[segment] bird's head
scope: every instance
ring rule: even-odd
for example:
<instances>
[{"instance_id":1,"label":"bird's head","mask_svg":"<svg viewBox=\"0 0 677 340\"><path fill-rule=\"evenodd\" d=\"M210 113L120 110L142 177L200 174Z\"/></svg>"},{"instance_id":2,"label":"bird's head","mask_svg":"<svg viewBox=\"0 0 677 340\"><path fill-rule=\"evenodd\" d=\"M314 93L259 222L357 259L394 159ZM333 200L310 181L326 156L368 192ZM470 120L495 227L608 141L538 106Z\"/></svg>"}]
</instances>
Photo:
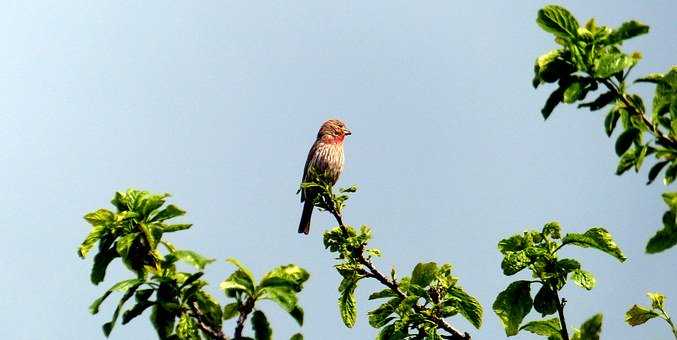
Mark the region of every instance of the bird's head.
<instances>
[{"instance_id":1,"label":"bird's head","mask_svg":"<svg viewBox=\"0 0 677 340\"><path fill-rule=\"evenodd\" d=\"M322 139L328 142L342 142L346 135L351 135L351 132L342 121L335 119L330 119L323 123L318 133L317 138Z\"/></svg>"}]
</instances>

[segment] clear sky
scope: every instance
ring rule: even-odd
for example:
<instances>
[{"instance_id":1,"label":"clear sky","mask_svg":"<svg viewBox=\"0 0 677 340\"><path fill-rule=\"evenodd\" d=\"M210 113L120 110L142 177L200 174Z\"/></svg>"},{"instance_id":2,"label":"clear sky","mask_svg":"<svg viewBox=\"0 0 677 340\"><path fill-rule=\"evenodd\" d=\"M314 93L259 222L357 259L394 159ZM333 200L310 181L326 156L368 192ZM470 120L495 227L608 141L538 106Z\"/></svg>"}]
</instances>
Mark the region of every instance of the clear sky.
<instances>
[{"instance_id":1,"label":"clear sky","mask_svg":"<svg viewBox=\"0 0 677 340\"><path fill-rule=\"evenodd\" d=\"M90 260L80 260L74 251L89 230L82 214L108 204L115 191L132 187L173 194L171 201L190 211L184 220L195 224L192 230L168 236L177 245L220 259L206 270L214 293L223 302L217 284L233 270L223 259L236 256L260 275L277 264L296 263L312 272L301 298L307 321L302 329L273 305L264 306L279 340L301 330L308 339L371 339L376 333L367 323L366 312L376 306L366 298L378 285L363 282L358 290L359 319L354 330L343 327L336 304L339 276L332 267L332 255L323 249L321 232L334 225L329 215L315 212L310 236L296 234L301 205L295 193L308 150L321 123L329 117L342 117L354 133L346 142L346 169L339 185L360 185L345 214L346 223L373 226L373 245L385 252L377 267L408 273L418 261L450 262L463 287L479 298L486 311L480 332L458 317L450 321L479 339L506 338L491 306L496 294L515 278L501 275L497 240L557 218L567 231L581 232L594 224L607 227L630 259L624 264L587 248L564 253L582 258L584 267L596 274L598 286L591 293L569 284L564 291L569 325L578 325L596 312L604 313L604 339L671 339L670 333L659 320L633 329L623 323L623 314L632 303L646 303L645 291L660 291L669 295L668 308L677 316L676 249L657 255L644 254L645 241L660 227L662 183L646 187L646 170L617 177L613 142L602 133L603 114L562 106L544 123L539 111L551 89L532 90L533 59L555 46L551 37L536 26L535 16L541 1L428 1L201 1L197 2L133 1L52 1L30 2L4 1L0 7L0 186L0 226L0 333L7 339L104 339L100 326L109 319L115 304L110 299L96 317L87 313L90 302L116 281L130 276L118 262L102 286L89 283ZM566 1L581 22L594 15L601 24L619 25L624 19L638 19L651 25L651 33L626 44L626 48L641 50L645 56L632 75L665 71L677 61L676 1ZM156 337L146 315L114 330L111 339L147 339ZM648 96L653 88L643 85L635 87ZM537 339L527 333L514 339Z\"/></svg>"}]
</instances>

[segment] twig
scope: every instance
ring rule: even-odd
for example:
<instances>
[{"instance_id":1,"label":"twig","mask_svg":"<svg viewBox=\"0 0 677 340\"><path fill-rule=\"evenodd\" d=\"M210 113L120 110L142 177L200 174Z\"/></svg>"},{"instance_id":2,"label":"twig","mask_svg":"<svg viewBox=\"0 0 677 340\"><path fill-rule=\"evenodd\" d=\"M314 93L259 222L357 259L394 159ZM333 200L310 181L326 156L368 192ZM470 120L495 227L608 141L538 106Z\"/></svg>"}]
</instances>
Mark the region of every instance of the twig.
<instances>
[{"instance_id":1,"label":"twig","mask_svg":"<svg viewBox=\"0 0 677 340\"><path fill-rule=\"evenodd\" d=\"M677 142L668 136L663 133L659 128L657 122L655 124L650 121L647 117L645 113L633 103L628 98L625 93L622 93L619 88L608 79L601 80L601 82L617 97L629 108L633 110L636 116L640 117L645 124L649 127L652 133L657 139L661 141L665 144L672 146L673 148L677 148Z\"/></svg>"},{"instance_id":2,"label":"twig","mask_svg":"<svg viewBox=\"0 0 677 340\"><path fill-rule=\"evenodd\" d=\"M552 289L554 292L556 301L556 305L559 317L560 325L561 330L560 331L563 340L569 340L569 337L567 328L564 315L564 306L566 302L565 298L560 300L558 293L556 289Z\"/></svg>"},{"instance_id":3,"label":"twig","mask_svg":"<svg viewBox=\"0 0 677 340\"><path fill-rule=\"evenodd\" d=\"M356 249L356 255L358 262L367 268L366 276L373 278L392 290L401 298L405 298L406 294L401 290L397 281L388 279L388 278L375 268L372 262L363 255L363 247ZM438 327L446 331L452 335L451 339L460 340L470 340L471 338L470 334L466 332L461 332L448 323L443 319L433 315L426 317L431 321L435 323ZM340 228L345 236L350 236L347 228L343 222L341 214L333 206L329 210L335 218ZM414 305L414 309L418 312L422 311L424 308L418 305Z\"/></svg>"},{"instance_id":4,"label":"twig","mask_svg":"<svg viewBox=\"0 0 677 340\"><path fill-rule=\"evenodd\" d=\"M192 314L196 317L198 328L204 332L208 336L212 339L217 340L228 340L229 338L225 335L221 329L214 329L204 321L206 318L202 311L198 308L197 303L194 303L190 306Z\"/></svg>"},{"instance_id":5,"label":"twig","mask_svg":"<svg viewBox=\"0 0 677 340\"><path fill-rule=\"evenodd\" d=\"M245 301L240 310L240 314L237 320L237 322L234 335L234 339L236 340L241 338L244 324L248 316L252 311L255 303L255 300L250 297L245 300Z\"/></svg>"}]
</instances>

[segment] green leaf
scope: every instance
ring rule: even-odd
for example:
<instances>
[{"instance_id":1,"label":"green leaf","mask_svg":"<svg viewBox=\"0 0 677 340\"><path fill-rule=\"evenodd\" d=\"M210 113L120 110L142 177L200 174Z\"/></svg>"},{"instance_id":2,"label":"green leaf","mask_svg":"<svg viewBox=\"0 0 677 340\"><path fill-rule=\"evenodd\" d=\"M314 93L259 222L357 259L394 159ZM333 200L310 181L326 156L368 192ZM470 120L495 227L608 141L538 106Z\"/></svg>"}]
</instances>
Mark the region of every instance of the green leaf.
<instances>
[{"instance_id":1,"label":"green leaf","mask_svg":"<svg viewBox=\"0 0 677 340\"><path fill-rule=\"evenodd\" d=\"M506 332L507 336L517 335L519 326L524 318L531 310L533 303L530 293L530 281L516 281L512 283L503 291L498 295L492 307L494 311L501 320Z\"/></svg>"},{"instance_id":2,"label":"green leaf","mask_svg":"<svg viewBox=\"0 0 677 340\"><path fill-rule=\"evenodd\" d=\"M602 228L598 227L594 227L582 234L572 233L567 234L562 241L563 244L571 244L586 248L589 247L600 250L616 258L623 263L627 259L615 242L609 232Z\"/></svg>"},{"instance_id":3,"label":"green leaf","mask_svg":"<svg viewBox=\"0 0 677 340\"><path fill-rule=\"evenodd\" d=\"M87 255L91 249L101 237L108 229L103 225L95 225L80 246L78 250L78 254L80 258L84 259Z\"/></svg>"},{"instance_id":4,"label":"green leaf","mask_svg":"<svg viewBox=\"0 0 677 340\"><path fill-rule=\"evenodd\" d=\"M106 226L114 222L114 214L110 211L106 209L99 209L99 210L89 213L84 216L84 219L89 222L93 226Z\"/></svg>"},{"instance_id":5,"label":"green leaf","mask_svg":"<svg viewBox=\"0 0 677 340\"><path fill-rule=\"evenodd\" d=\"M581 332L581 340L599 340L601 331L603 315L601 314L596 314L582 324L580 332Z\"/></svg>"},{"instance_id":6,"label":"green leaf","mask_svg":"<svg viewBox=\"0 0 677 340\"><path fill-rule=\"evenodd\" d=\"M255 281L256 281L253 274L250 269L243 264L238 260L232 257L227 259L225 261L234 265L240 270L246 274L249 279L252 283L252 286Z\"/></svg>"},{"instance_id":7,"label":"green leaf","mask_svg":"<svg viewBox=\"0 0 677 340\"><path fill-rule=\"evenodd\" d=\"M534 309L538 312L542 314L542 316L553 314L557 312L557 307L558 301L556 293L546 285L543 285L534 298L533 303Z\"/></svg>"},{"instance_id":8,"label":"green leaf","mask_svg":"<svg viewBox=\"0 0 677 340\"><path fill-rule=\"evenodd\" d=\"M174 333L174 325L179 313L178 308L179 305L177 288L174 282L170 281L162 281L159 286L156 293L157 299L157 303L153 306L150 319L160 339L167 339Z\"/></svg>"},{"instance_id":9,"label":"green leaf","mask_svg":"<svg viewBox=\"0 0 677 340\"><path fill-rule=\"evenodd\" d=\"M204 318L207 323L212 327L220 329L222 327L223 311L217 300L210 294L202 290L198 290L193 296L198 307L200 311L204 314Z\"/></svg>"},{"instance_id":10,"label":"green leaf","mask_svg":"<svg viewBox=\"0 0 677 340\"><path fill-rule=\"evenodd\" d=\"M677 244L677 226L674 221L675 219L675 214L671 211L669 211L664 214L664 227L657 232L648 242L646 248L646 252L652 254L661 252L674 246Z\"/></svg>"},{"instance_id":11,"label":"green leaf","mask_svg":"<svg viewBox=\"0 0 677 340\"><path fill-rule=\"evenodd\" d=\"M173 252L168 255L174 257L179 260L193 265L199 270L204 270L205 266L215 261L215 259L205 257L193 251L187 250L178 250Z\"/></svg>"},{"instance_id":12,"label":"green leaf","mask_svg":"<svg viewBox=\"0 0 677 340\"><path fill-rule=\"evenodd\" d=\"M649 320L659 316L659 314L653 311L646 307L639 305L634 304L626 313L625 316L625 322L631 326L635 326L643 324Z\"/></svg>"},{"instance_id":13,"label":"green leaf","mask_svg":"<svg viewBox=\"0 0 677 340\"><path fill-rule=\"evenodd\" d=\"M397 296L397 293L396 293L389 288L386 288L382 290L371 294L368 299L371 300L379 299L384 298L393 297Z\"/></svg>"},{"instance_id":14,"label":"green leaf","mask_svg":"<svg viewBox=\"0 0 677 340\"><path fill-rule=\"evenodd\" d=\"M466 292L461 288L456 286L451 286L447 292L447 297L450 297L457 301L456 305L460 314L464 316L474 327L478 329L481 327L482 323L483 310L481 305L477 299Z\"/></svg>"},{"instance_id":15,"label":"green leaf","mask_svg":"<svg viewBox=\"0 0 677 340\"><path fill-rule=\"evenodd\" d=\"M406 335L401 332L397 331L394 324L389 324L381 329L379 333L377 334L376 339L377 340L402 340L406 339Z\"/></svg>"},{"instance_id":16,"label":"green leaf","mask_svg":"<svg viewBox=\"0 0 677 340\"><path fill-rule=\"evenodd\" d=\"M290 339L291 340L303 340L304 338L302 334L301 333L297 333L293 335Z\"/></svg>"},{"instance_id":17,"label":"green leaf","mask_svg":"<svg viewBox=\"0 0 677 340\"><path fill-rule=\"evenodd\" d=\"M542 234L547 237L551 237L553 239L560 239L561 237L561 226L559 222L555 221L552 221L545 224L542 230Z\"/></svg>"},{"instance_id":18,"label":"green leaf","mask_svg":"<svg viewBox=\"0 0 677 340\"><path fill-rule=\"evenodd\" d=\"M666 192L662 194L662 197L665 203L673 210L677 209L677 192Z\"/></svg>"},{"instance_id":19,"label":"green leaf","mask_svg":"<svg viewBox=\"0 0 677 340\"><path fill-rule=\"evenodd\" d=\"M558 317L529 322L522 326L519 330L525 330L535 334L548 337L552 337L552 340L561 340L561 336L560 334L561 328Z\"/></svg>"},{"instance_id":20,"label":"green leaf","mask_svg":"<svg viewBox=\"0 0 677 340\"><path fill-rule=\"evenodd\" d=\"M636 150L632 150L623 154L619 160L619 163L616 170L616 175L621 175L628 170L632 168L636 164L637 160L637 155Z\"/></svg>"},{"instance_id":21,"label":"green leaf","mask_svg":"<svg viewBox=\"0 0 677 340\"><path fill-rule=\"evenodd\" d=\"M594 288L596 281L593 275L589 272L579 269L577 269L571 272L571 279L579 286L586 289L586 290L590 290Z\"/></svg>"},{"instance_id":22,"label":"green leaf","mask_svg":"<svg viewBox=\"0 0 677 340\"><path fill-rule=\"evenodd\" d=\"M661 171L669 162L669 161L665 160L667 161L662 161L657 163L653 165L649 172L648 177L647 185L651 184L656 178Z\"/></svg>"},{"instance_id":23,"label":"green leaf","mask_svg":"<svg viewBox=\"0 0 677 340\"><path fill-rule=\"evenodd\" d=\"M640 130L636 128L631 128L624 131L618 138L615 145L615 150L617 155L620 156L624 154L630 147L634 141L638 138L640 134Z\"/></svg>"},{"instance_id":24,"label":"green leaf","mask_svg":"<svg viewBox=\"0 0 677 340\"><path fill-rule=\"evenodd\" d=\"M658 84L664 78L663 74L659 73L651 73L646 76L635 80L635 83L649 83Z\"/></svg>"},{"instance_id":25,"label":"green leaf","mask_svg":"<svg viewBox=\"0 0 677 340\"><path fill-rule=\"evenodd\" d=\"M253 296L255 292L255 279L251 271L239 261L233 258L228 258L226 261L236 266L238 269L228 277L225 281L220 284L220 288L223 290L227 290L232 289L236 290L240 289L246 292L251 296Z\"/></svg>"},{"instance_id":26,"label":"green leaf","mask_svg":"<svg viewBox=\"0 0 677 340\"><path fill-rule=\"evenodd\" d=\"M293 310L289 312L290 316L295 319L300 326L304 325L303 324L304 318L304 311L300 306L296 305Z\"/></svg>"},{"instance_id":27,"label":"green leaf","mask_svg":"<svg viewBox=\"0 0 677 340\"><path fill-rule=\"evenodd\" d=\"M162 231L165 232L174 232L183 230L188 229L193 226L191 225L193 224L173 224L171 225L165 225L162 227Z\"/></svg>"},{"instance_id":28,"label":"green leaf","mask_svg":"<svg viewBox=\"0 0 677 340\"><path fill-rule=\"evenodd\" d=\"M103 331L106 337L109 336L116 322L120 312L123 306L129 298L131 298L136 290L143 282L143 280L139 280L142 281L128 288L127 290L120 300L114 312L111 320L103 325Z\"/></svg>"},{"instance_id":29,"label":"green leaf","mask_svg":"<svg viewBox=\"0 0 677 340\"><path fill-rule=\"evenodd\" d=\"M240 304L238 302L234 302L224 306L223 314L223 318L224 320L228 320L238 315L239 313Z\"/></svg>"},{"instance_id":30,"label":"green leaf","mask_svg":"<svg viewBox=\"0 0 677 340\"><path fill-rule=\"evenodd\" d=\"M523 235L518 234L501 240L498 244L498 249L503 255L507 255L509 253L524 250L529 244Z\"/></svg>"},{"instance_id":31,"label":"green leaf","mask_svg":"<svg viewBox=\"0 0 677 340\"><path fill-rule=\"evenodd\" d=\"M289 313L296 307L297 303L297 298L295 292L289 288L285 287L269 287L261 290L262 293L261 298L270 300L275 302L282 308Z\"/></svg>"},{"instance_id":32,"label":"green leaf","mask_svg":"<svg viewBox=\"0 0 677 340\"><path fill-rule=\"evenodd\" d=\"M231 276L227 279L220 283L219 288L227 293L229 292L227 291L239 291L244 292L251 295L251 292L250 292L248 287L233 280L237 280L239 279L232 277L235 275L241 273L241 271L236 271L235 273L231 274Z\"/></svg>"},{"instance_id":33,"label":"green leaf","mask_svg":"<svg viewBox=\"0 0 677 340\"><path fill-rule=\"evenodd\" d=\"M565 88L561 86L553 91L547 99L545 104L541 111L543 118L547 120L553 111L556 106L563 101L563 97Z\"/></svg>"},{"instance_id":34,"label":"green leaf","mask_svg":"<svg viewBox=\"0 0 677 340\"><path fill-rule=\"evenodd\" d=\"M270 287L287 287L299 293L303 287L303 283L309 279L309 273L304 269L298 266L291 264L278 267L267 273L262 279L259 285L259 288Z\"/></svg>"},{"instance_id":35,"label":"green leaf","mask_svg":"<svg viewBox=\"0 0 677 340\"><path fill-rule=\"evenodd\" d=\"M625 22L617 29L613 30L611 34L607 37L607 44L614 44L649 32L649 26L643 24L634 20L630 20L632 21Z\"/></svg>"},{"instance_id":36,"label":"green leaf","mask_svg":"<svg viewBox=\"0 0 677 340\"><path fill-rule=\"evenodd\" d=\"M665 295L655 292L650 292L646 294L649 298L652 304L652 308L656 309L663 310L664 308Z\"/></svg>"},{"instance_id":37,"label":"green leaf","mask_svg":"<svg viewBox=\"0 0 677 340\"><path fill-rule=\"evenodd\" d=\"M257 310L253 312L252 321L252 327L255 333L255 340L272 340L272 330L268 321L265 315L262 311Z\"/></svg>"},{"instance_id":38,"label":"green leaf","mask_svg":"<svg viewBox=\"0 0 677 340\"><path fill-rule=\"evenodd\" d=\"M614 102L616 98L616 95L610 91L608 91L598 96L594 101L582 103L578 105L578 108L588 107L592 111L599 110L610 104ZM616 110L612 110L613 113Z\"/></svg>"},{"instance_id":39,"label":"green leaf","mask_svg":"<svg viewBox=\"0 0 677 340\"><path fill-rule=\"evenodd\" d=\"M149 301L145 300L147 301L142 301L137 303L135 306L128 310L123 313L122 320L122 325L126 324L130 321L136 317L140 315L148 308L154 305L156 303L153 301Z\"/></svg>"},{"instance_id":40,"label":"green leaf","mask_svg":"<svg viewBox=\"0 0 677 340\"><path fill-rule=\"evenodd\" d=\"M583 88L580 82L573 82L568 86L564 92L563 97L563 101L566 103L570 104L576 102L580 97L583 91Z\"/></svg>"},{"instance_id":41,"label":"green leaf","mask_svg":"<svg viewBox=\"0 0 677 340\"><path fill-rule=\"evenodd\" d=\"M115 258L119 257L117 250L113 247L102 250L101 249L94 258L92 270L90 276L91 282L96 285L100 284L104 280L107 267Z\"/></svg>"},{"instance_id":42,"label":"green leaf","mask_svg":"<svg viewBox=\"0 0 677 340\"><path fill-rule=\"evenodd\" d=\"M139 223L138 226L142 231L147 241L149 246L151 249L155 249L157 246L157 244L160 239L162 235L161 231L158 229L154 229L152 225L147 225L144 223Z\"/></svg>"},{"instance_id":43,"label":"green leaf","mask_svg":"<svg viewBox=\"0 0 677 340\"><path fill-rule=\"evenodd\" d=\"M129 291L133 287L137 287L142 284L143 284L144 280L142 279L130 279L128 280L124 280L117 283L110 288L99 298L93 301L89 308L90 312L93 314L97 314L99 310L101 303L113 292Z\"/></svg>"},{"instance_id":44,"label":"green leaf","mask_svg":"<svg viewBox=\"0 0 677 340\"><path fill-rule=\"evenodd\" d=\"M564 39L574 39L578 36L577 32L579 27L579 24L573 15L566 9L562 7L554 5L548 5L538 11L537 20L538 25L544 30Z\"/></svg>"},{"instance_id":45,"label":"green leaf","mask_svg":"<svg viewBox=\"0 0 677 340\"><path fill-rule=\"evenodd\" d=\"M179 340L200 340L201 338L199 334L199 330L196 321L191 318L187 313L182 314L176 327L176 334Z\"/></svg>"},{"instance_id":46,"label":"green leaf","mask_svg":"<svg viewBox=\"0 0 677 340\"><path fill-rule=\"evenodd\" d=\"M358 279L350 278L344 278L339 287L344 289L340 290L339 304L339 308L342 320L347 327L351 328L355 325L357 314L357 310L355 294L355 290L357 286Z\"/></svg>"},{"instance_id":47,"label":"green leaf","mask_svg":"<svg viewBox=\"0 0 677 340\"><path fill-rule=\"evenodd\" d=\"M616 52L605 54L595 61L595 69L594 76L601 79L610 77L617 73L622 71L626 68L632 65L632 60L624 54Z\"/></svg>"},{"instance_id":48,"label":"green leaf","mask_svg":"<svg viewBox=\"0 0 677 340\"><path fill-rule=\"evenodd\" d=\"M157 213L152 219L152 221L157 222L159 222L167 220L176 217L184 215L187 212L176 206L177 205L170 204L162 210Z\"/></svg>"},{"instance_id":49,"label":"green leaf","mask_svg":"<svg viewBox=\"0 0 677 340\"><path fill-rule=\"evenodd\" d=\"M396 310L402 301L398 296L387 301L377 308L369 312L368 313L368 317L369 323L372 327L376 328L380 328L384 326L394 319L390 317Z\"/></svg>"},{"instance_id":50,"label":"green leaf","mask_svg":"<svg viewBox=\"0 0 677 340\"><path fill-rule=\"evenodd\" d=\"M430 262L426 263L419 263L413 268L411 279L411 283L424 287L428 286L435 278L435 275L437 271L437 264L434 262Z\"/></svg>"},{"instance_id":51,"label":"green leaf","mask_svg":"<svg viewBox=\"0 0 677 340\"><path fill-rule=\"evenodd\" d=\"M677 178L677 162L673 162L673 163L669 165L665 173L665 176L663 181L665 185L669 185L670 184Z\"/></svg>"},{"instance_id":52,"label":"green leaf","mask_svg":"<svg viewBox=\"0 0 677 340\"><path fill-rule=\"evenodd\" d=\"M572 272L572 271L580 268L580 264L577 260L566 258L557 261L556 268L566 273Z\"/></svg>"},{"instance_id":53,"label":"green leaf","mask_svg":"<svg viewBox=\"0 0 677 340\"><path fill-rule=\"evenodd\" d=\"M116 244L116 248L117 252L121 257L125 258L129 258L129 251L136 238L139 237L140 233L136 232L135 233L131 233L119 238Z\"/></svg>"},{"instance_id":54,"label":"green leaf","mask_svg":"<svg viewBox=\"0 0 677 340\"><path fill-rule=\"evenodd\" d=\"M536 60L534 68L535 75L532 84L535 89L541 82L553 83L560 79L569 77L571 73L576 72L576 67L566 60L569 58L569 53L561 49L554 50L542 55Z\"/></svg>"},{"instance_id":55,"label":"green leaf","mask_svg":"<svg viewBox=\"0 0 677 340\"><path fill-rule=\"evenodd\" d=\"M527 256L525 251L517 251L519 252L509 253L503 258L501 265L504 275L508 276L513 275L527 267L531 262L530 258Z\"/></svg>"}]
</instances>

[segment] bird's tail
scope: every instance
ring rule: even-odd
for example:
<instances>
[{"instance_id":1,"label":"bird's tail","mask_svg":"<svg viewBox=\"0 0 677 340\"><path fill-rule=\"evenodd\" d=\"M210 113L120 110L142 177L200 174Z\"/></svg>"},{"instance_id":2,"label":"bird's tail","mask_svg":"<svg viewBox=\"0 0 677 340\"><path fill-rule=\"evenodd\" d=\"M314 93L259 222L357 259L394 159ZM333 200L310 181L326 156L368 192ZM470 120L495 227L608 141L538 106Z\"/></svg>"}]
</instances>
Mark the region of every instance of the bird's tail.
<instances>
[{"instance_id":1,"label":"bird's tail","mask_svg":"<svg viewBox=\"0 0 677 340\"><path fill-rule=\"evenodd\" d=\"M313 200L308 197L306 197L303 208L303 210L298 230L298 233L303 233L307 235L309 233L310 227L311 218L314 206L313 204Z\"/></svg>"}]
</instances>

